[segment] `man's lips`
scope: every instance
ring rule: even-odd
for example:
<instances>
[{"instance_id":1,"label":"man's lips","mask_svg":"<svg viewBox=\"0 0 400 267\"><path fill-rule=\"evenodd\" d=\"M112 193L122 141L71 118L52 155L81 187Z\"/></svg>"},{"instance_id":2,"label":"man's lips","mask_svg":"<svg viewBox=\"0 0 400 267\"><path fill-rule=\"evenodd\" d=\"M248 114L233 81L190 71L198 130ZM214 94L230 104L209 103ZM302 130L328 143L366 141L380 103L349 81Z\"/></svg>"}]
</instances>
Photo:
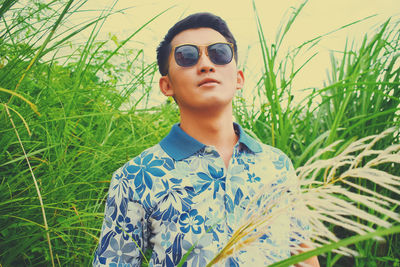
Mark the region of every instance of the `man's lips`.
<instances>
[{"instance_id":1,"label":"man's lips","mask_svg":"<svg viewBox=\"0 0 400 267\"><path fill-rule=\"evenodd\" d=\"M214 79L208 78L205 79L204 79L201 81L200 82L198 85L199 86L210 84L210 85L214 84L218 84L220 82Z\"/></svg>"}]
</instances>

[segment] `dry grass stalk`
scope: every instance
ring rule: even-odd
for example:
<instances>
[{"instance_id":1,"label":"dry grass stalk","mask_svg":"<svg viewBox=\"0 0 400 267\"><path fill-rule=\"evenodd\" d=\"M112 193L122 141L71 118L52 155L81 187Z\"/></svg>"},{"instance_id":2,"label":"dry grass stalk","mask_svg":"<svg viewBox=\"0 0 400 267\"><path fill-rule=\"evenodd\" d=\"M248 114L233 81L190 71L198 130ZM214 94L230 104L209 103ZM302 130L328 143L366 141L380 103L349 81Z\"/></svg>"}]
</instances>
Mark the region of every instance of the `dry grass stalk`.
<instances>
[{"instance_id":1,"label":"dry grass stalk","mask_svg":"<svg viewBox=\"0 0 400 267\"><path fill-rule=\"evenodd\" d=\"M322 160L317 158L328 151L332 151L340 142L335 143L320 151L317 157L313 157L302 167L298 168L297 172L303 186L302 195L304 200L310 211L310 222L313 228L312 237L316 246L322 245L321 240L333 241L337 240L332 233L328 235L329 229L321 222L327 222L332 225L339 226L349 231L361 235L374 231L379 227L389 228L393 222L400 222L400 215L393 211L393 207L400 204L398 200L389 197L367 188L363 182L365 180L379 188L383 188L399 196L400 177L375 168L383 163L400 163L400 145L394 144L383 150L373 150L374 145L380 140L386 136L393 133L396 129L392 128L377 135L369 136L353 142L340 154L330 159ZM357 253L346 248L341 248L338 252L346 255L351 254L356 255ZM318 183L317 178L320 173L324 173L323 183Z\"/></svg>"}]
</instances>

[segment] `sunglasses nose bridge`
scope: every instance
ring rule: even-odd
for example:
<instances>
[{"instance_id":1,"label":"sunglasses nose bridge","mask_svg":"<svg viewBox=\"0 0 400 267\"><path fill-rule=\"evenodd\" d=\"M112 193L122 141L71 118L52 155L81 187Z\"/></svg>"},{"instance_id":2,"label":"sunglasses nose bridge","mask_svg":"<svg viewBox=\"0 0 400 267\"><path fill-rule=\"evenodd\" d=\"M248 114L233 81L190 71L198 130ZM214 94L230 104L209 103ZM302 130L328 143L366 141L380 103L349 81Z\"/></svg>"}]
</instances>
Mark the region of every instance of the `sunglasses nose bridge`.
<instances>
[{"instance_id":1,"label":"sunglasses nose bridge","mask_svg":"<svg viewBox=\"0 0 400 267\"><path fill-rule=\"evenodd\" d=\"M208 51L208 47L210 47L205 45L201 47L204 48L200 51L204 51L202 50L204 49L206 56L209 57Z\"/></svg>"},{"instance_id":2,"label":"sunglasses nose bridge","mask_svg":"<svg viewBox=\"0 0 400 267\"><path fill-rule=\"evenodd\" d=\"M200 60L203 54L203 49L204 51L206 56L208 57L208 46L204 45L197 45L198 51L199 57L198 55L198 60Z\"/></svg>"},{"instance_id":3,"label":"sunglasses nose bridge","mask_svg":"<svg viewBox=\"0 0 400 267\"><path fill-rule=\"evenodd\" d=\"M202 60L203 51L204 49L204 54L205 54L207 58L206 60L210 61L212 64L212 61L210 57L209 56L208 50L209 46L210 45L200 45L196 46L198 47L198 52L199 50L198 54L199 52L198 62Z\"/></svg>"}]
</instances>

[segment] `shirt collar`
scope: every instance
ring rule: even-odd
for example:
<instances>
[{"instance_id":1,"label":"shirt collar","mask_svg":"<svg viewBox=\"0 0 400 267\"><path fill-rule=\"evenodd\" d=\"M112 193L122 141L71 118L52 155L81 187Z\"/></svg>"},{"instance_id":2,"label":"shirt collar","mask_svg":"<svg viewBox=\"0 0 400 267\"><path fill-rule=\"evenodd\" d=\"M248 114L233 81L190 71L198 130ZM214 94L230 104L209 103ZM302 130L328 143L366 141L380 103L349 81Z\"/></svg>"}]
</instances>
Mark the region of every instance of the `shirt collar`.
<instances>
[{"instance_id":1,"label":"shirt collar","mask_svg":"<svg viewBox=\"0 0 400 267\"><path fill-rule=\"evenodd\" d=\"M206 146L189 135L180 128L179 124L174 124L169 134L163 139L159 143L162 149L171 157L175 160L182 160L189 157L197 152ZM243 130L238 124L234 123L234 127L235 131L239 136L239 143L243 144L253 152L257 153L262 151L260 144L247 134Z\"/></svg>"}]
</instances>

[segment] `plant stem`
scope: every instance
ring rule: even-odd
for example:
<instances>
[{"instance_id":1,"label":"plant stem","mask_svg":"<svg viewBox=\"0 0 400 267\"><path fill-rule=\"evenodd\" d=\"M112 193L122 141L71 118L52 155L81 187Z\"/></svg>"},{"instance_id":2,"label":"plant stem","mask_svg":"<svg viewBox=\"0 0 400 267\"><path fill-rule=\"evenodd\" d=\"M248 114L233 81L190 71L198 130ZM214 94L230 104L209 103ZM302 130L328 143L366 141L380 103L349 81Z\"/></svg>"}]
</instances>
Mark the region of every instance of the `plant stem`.
<instances>
[{"instance_id":1,"label":"plant stem","mask_svg":"<svg viewBox=\"0 0 400 267\"><path fill-rule=\"evenodd\" d=\"M37 193L40 203L42 211L43 219L46 232L47 241L48 241L50 255L53 267L55 266L54 261L52 250L52 249L47 221L43 202L41 195L40 190L38 186L37 181L34 174L28 158L18 132L16 128L8 108L7 104L4 104L7 114L14 129L20 145L24 154L24 156L29 167L29 169L33 179Z\"/></svg>"}]
</instances>

